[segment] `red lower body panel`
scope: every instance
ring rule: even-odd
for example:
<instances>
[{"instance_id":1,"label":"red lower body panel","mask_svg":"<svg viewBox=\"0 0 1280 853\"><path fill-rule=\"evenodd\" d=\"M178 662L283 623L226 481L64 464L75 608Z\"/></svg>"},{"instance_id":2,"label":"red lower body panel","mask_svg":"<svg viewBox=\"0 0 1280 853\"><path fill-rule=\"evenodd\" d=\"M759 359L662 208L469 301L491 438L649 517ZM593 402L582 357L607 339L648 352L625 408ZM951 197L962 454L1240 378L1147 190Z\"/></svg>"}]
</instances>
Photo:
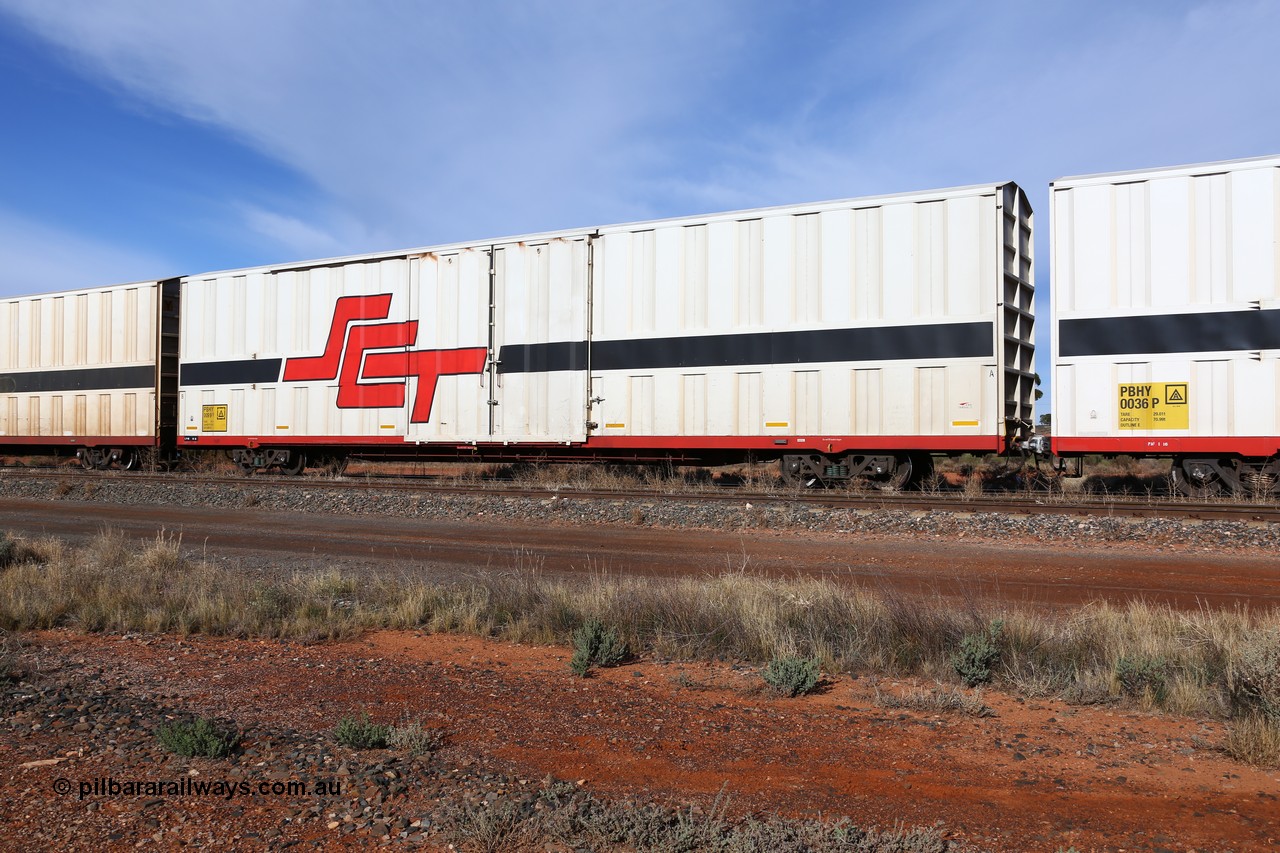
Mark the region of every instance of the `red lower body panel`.
<instances>
[{"instance_id":1,"label":"red lower body panel","mask_svg":"<svg viewBox=\"0 0 1280 853\"><path fill-rule=\"evenodd\" d=\"M322 447L348 450L357 454L366 449L399 449L409 452L436 453L452 451L464 455L543 453L549 455L632 458L638 455L660 455L695 456L702 453L766 453L770 455L809 453L838 455L856 451L908 451L950 453L992 453L1004 450L1004 439L997 436L790 436L591 436L585 442L563 443L537 442L503 443L499 442L455 443L443 442L415 443L398 436L262 436L200 435L194 440L189 436L179 446L191 449L206 447Z\"/></svg>"},{"instance_id":2,"label":"red lower body panel","mask_svg":"<svg viewBox=\"0 0 1280 853\"><path fill-rule=\"evenodd\" d=\"M1221 437L1063 437L1053 436L1051 440L1053 453L1060 456L1072 456L1088 454L1112 455L1117 454L1144 455L1237 455L1247 457L1269 457L1280 453L1280 436Z\"/></svg>"}]
</instances>

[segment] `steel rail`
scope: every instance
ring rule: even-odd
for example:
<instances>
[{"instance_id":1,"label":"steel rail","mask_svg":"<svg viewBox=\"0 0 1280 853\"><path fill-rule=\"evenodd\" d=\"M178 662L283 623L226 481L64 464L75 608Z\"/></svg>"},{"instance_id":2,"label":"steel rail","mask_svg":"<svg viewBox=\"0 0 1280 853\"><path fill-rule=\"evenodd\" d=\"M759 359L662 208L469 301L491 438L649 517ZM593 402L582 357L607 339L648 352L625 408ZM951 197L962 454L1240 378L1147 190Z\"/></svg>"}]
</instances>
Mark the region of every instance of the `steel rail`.
<instances>
[{"instance_id":1,"label":"steel rail","mask_svg":"<svg viewBox=\"0 0 1280 853\"><path fill-rule=\"evenodd\" d=\"M252 488L397 491L478 497L521 497L546 500L559 499L691 502L789 503L861 511L892 510L916 512L988 513L1165 518L1280 523L1280 504L1230 501L1194 501L1178 497L1069 496L1059 492L1031 491L963 495L952 492L892 492L794 491L790 490L748 491L736 486L685 487L680 489L593 489L568 486L521 486L498 481L471 483L444 483L412 478L360 475L342 477L196 474L189 472L92 472L69 468L52 469L15 467L0 469L0 492L6 479L18 478L168 484L181 483Z\"/></svg>"}]
</instances>

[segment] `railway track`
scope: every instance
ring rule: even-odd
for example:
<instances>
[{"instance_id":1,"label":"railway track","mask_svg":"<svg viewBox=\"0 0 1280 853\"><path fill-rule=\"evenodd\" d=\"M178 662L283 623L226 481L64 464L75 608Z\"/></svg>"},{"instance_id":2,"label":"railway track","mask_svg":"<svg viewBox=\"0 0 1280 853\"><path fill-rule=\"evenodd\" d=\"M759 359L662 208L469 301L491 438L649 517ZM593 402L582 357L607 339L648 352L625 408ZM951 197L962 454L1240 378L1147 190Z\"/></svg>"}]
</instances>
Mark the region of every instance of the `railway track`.
<instances>
[{"instance_id":1,"label":"railway track","mask_svg":"<svg viewBox=\"0 0 1280 853\"><path fill-rule=\"evenodd\" d=\"M172 484L176 480L223 486L246 487L259 486L282 489L400 491L446 495L601 500L730 502L760 504L779 502L868 511L887 510L926 512L1037 514L1239 521L1261 523L1280 523L1280 505L1254 502L1194 501L1176 496L1146 496L1090 495L1079 497L1056 492L1033 491L976 495L947 492L866 492L751 490L729 485L676 488L594 489L569 486L528 486L497 481L471 483L441 482L427 475L290 476L194 474L187 472L88 472L73 468L0 467L0 484L7 475L62 481L111 480L121 482Z\"/></svg>"},{"instance_id":2,"label":"railway track","mask_svg":"<svg viewBox=\"0 0 1280 853\"><path fill-rule=\"evenodd\" d=\"M747 569L767 577L817 576L914 595L996 599L1053 608L1102 599L1161 601L1181 609L1215 606L1275 607L1280 595L1273 507L1092 498L1077 502L1059 495L868 494L800 493L704 486L697 490L551 488L505 483L474 484L366 477L264 477L15 469L0 472L0 516L11 535L38 538L50 535L88 543L107 529L141 542L177 535L200 555L266 575L335 566L356 573L394 569L430 577L465 578L478 570L528 568L573 578L601 571L662 578L703 576ZM1253 522L1251 528L1180 523L1180 517ZM854 518L821 510L837 506L860 513Z\"/></svg>"}]
</instances>

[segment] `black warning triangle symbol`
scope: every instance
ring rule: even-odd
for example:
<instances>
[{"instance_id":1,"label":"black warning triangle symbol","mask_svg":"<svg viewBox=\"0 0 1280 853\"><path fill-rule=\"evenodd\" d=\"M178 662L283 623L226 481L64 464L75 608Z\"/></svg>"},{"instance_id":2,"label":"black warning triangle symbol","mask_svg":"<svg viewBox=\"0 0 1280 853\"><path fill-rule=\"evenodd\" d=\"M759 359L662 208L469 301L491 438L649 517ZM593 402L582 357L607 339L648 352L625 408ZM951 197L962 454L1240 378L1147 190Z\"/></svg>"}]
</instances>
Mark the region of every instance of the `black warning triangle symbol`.
<instances>
[{"instance_id":1,"label":"black warning triangle symbol","mask_svg":"<svg viewBox=\"0 0 1280 853\"><path fill-rule=\"evenodd\" d=\"M1167 401L1169 403L1184 403L1185 399L1182 391L1177 388L1172 388L1168 390Z\"/></svg>"}]
</instances>

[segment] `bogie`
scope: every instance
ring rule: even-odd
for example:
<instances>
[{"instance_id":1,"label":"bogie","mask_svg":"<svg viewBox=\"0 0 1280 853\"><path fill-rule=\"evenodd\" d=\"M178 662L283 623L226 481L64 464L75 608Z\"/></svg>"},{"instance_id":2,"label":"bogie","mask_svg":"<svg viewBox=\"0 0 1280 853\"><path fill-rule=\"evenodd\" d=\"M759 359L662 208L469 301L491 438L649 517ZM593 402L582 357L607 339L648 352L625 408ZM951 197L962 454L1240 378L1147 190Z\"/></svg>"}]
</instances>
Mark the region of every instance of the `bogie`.
<instances>
[{"instance_id":1,"label":"bogie","mask_svg":"<svg viewBox=\"0 0 1280 853\"><path fill-rule=\"evenodd\" d=\"M810 488L825 488L861 482L875 488L901 490L916 485L932 473L932 456L922 453L897 452L893 453L861 454L851 453L834 460L822 454L789 454L782 457L778 466L783 484L789 487Z\"/></svg>"}]
</instances>

